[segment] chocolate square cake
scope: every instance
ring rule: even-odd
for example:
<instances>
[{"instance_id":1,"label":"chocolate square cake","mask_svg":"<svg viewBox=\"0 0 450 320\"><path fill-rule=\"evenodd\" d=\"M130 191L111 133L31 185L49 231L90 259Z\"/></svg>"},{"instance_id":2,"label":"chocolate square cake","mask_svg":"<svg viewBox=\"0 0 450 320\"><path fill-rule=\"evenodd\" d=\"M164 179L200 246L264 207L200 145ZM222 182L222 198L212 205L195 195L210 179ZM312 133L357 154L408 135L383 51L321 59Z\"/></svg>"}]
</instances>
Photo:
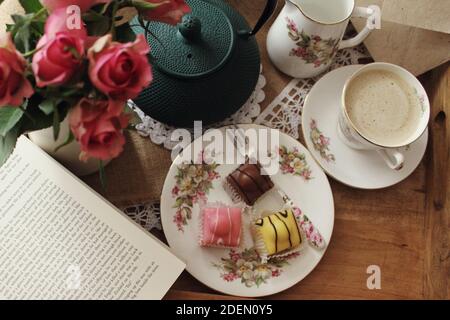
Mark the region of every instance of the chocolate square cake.
<instances>
[{"instance_id":1,"label":"chocolate square cake","mask_svg":"<svg viewBox=\"0 0 450 320\"><path fill-rule=\"evenodd\" d=\"M247 164L242 165L230 174L226 179L226 184L234 201L242 201L251 207L261 196L274 187L273 183L268 175L262 175L261 172L262 169L260 164Z\"/></svg>"}]
</instances>

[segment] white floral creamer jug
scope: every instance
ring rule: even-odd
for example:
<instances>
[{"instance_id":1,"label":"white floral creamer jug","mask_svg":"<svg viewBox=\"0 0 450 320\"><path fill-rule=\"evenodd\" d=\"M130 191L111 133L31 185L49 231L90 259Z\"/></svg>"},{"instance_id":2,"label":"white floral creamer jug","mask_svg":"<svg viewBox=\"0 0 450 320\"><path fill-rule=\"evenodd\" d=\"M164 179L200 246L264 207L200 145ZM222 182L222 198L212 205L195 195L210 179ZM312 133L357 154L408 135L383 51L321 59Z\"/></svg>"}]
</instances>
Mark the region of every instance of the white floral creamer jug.
<instances>
[{"instance_id":1,"label":"white floral creamer jug","mask_svg":"<svg viewBox=\"0 0 450 320\"><path fill-rule=\"evenodd\" d=\"M374 28L379 28L380 22L380 10L377 6L363 7L355 7L355 0L285 0L285 5L269 31L267 39L267 48L271 60L279 70L293 77L300 78L310 78L318 75L327 69L332 62L338 50L359 45L369 34ZM346 40L342 39L350 19L355 16L368 18L368 22L363 30L353 38Z\"/></svg>"}]
</instances>

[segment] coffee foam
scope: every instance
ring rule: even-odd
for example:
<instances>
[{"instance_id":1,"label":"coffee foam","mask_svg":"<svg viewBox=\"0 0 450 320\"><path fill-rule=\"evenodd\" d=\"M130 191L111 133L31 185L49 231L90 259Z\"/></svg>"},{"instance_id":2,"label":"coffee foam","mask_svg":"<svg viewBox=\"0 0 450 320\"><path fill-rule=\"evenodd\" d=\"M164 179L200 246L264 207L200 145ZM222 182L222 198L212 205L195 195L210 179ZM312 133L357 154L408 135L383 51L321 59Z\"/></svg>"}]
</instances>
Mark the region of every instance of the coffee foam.
<instances>
[{"instance_id":1,"label":"coffee foam","mask_svg":"<svg viewBox=\"0 0 450 320\"><path fill-rule=\"evenodd\" d=\"M376 143L385 146L402 145L415 133L420 123L421 111L419 98L412 87L399 76L393 72L382 70L368 70L355 77L350 83L346 91L345 100L345 104L348 115L353 124L363 136Z\"/></svg>"}]
</instances>

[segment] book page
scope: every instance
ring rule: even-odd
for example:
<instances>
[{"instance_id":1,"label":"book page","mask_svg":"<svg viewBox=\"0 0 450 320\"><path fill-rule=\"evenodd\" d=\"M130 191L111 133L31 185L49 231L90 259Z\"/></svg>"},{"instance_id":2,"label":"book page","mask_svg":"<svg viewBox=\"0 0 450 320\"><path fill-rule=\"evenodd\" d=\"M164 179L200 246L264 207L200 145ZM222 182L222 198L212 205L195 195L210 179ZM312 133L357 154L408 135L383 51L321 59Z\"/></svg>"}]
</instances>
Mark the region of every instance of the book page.
<instances>
[{"instance_id":1,"label":"book page","mask_svg":"<svg viewBox=\"0 0 450 320\"><path fill-rule=\"evenodd\" d=\"M0 168L0 299L161 299L185 267L184 263L170 253L166 246L134 223L121 212L108 203L25 137L20 137L15 151L5 165Z\"/></svg>"}]
</instances>

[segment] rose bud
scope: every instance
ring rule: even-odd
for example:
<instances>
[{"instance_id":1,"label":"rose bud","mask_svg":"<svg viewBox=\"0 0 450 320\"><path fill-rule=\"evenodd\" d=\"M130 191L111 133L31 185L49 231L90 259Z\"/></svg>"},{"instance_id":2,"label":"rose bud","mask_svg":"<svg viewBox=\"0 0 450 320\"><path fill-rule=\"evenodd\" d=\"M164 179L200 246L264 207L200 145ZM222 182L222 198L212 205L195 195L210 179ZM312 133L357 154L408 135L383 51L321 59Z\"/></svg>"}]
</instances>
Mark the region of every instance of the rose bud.
<instances>
[{"instance_id":1,"label":"rose bud","mask_svg":"<svg viewBox=\"0 0 450 320\"><path fill-rule=\"evenodd\" d=\"M16 48L9 33L1 34L0 32L0 107L7 106L14 106L16 107L21 106L25 98L31 97L34 91L30 83L25 76L26 65L26 61L16 49Z\"/></svg>"},{"instance_id":2,"label":"rose bud","mask_svg":"<svg viewBox=\"0 0 450 320\"><path fill-rule=\"evenodd\" d=\"M68 7L74 5L79 7L82 13L88 10L95 5L102 3L109 3L113 0L40 0L41 4L50 12L52 12L55 10L62 8L66 9Z\"/></svg>"},{"instance_id":3,"label":"rose bud","mask_svg":"<svg viewBox=\"0 0 450 320\"><path fill-rule=\"evenodd\" d=\"M80 159L84 161L90 158L93 158L106 161L115 158L121 154L125 141L123 131L128 125L130 117L124 113L124 102L120 102L108 100L94 100L83 98L78 103L69 113L69 125L74 136L80 145L81 150Z\"/></svg>"},{"instance_id":4,"label":"rose bud","mask_svg":"<svg viewBox=\"0 0 450 320\"><path fill-rule=\"evenodd\" d=\"M67 25L67 15L64 9L58 9L51 14L47 20L45 27L45 34L39 41L37 45L38 50L33 57L32 66L35 75L37 86L42 87L51 85L55 86L64 84L71 80L75 74L80 71L79 69L85 55L85 44L87 37L87 33L84 26L81 25L79 29L68 30Z\"/></svg>"},{"instance_id":5,"label":"rose bud","mask_svg":"<svg viewBox=\"0 0 450 320\"><path fill-rule=\"evenodd\" d=\"M89 66L89 75L92 82L95 87L102 92L113 99L124 101L137 97L141 91L149 85L153 79L151 67L149 63L147 55L150 49L143 35L138 35L134 43L123 43L113 42L109 34L97 40L93 46L88 50Z\"/></svg>"},{"instance_id":6,"label":"rose bud","mask_svg":"<svg viewBox=\"0 0 450 320\"><path fill-rule=\"evenodd\" d=\"M181 20L184 15L191 12L191 8L188 6L184 0L169 0L165 1L157 0L143 0L146 2L153 4L158 4L164 2L164 3L157 7L152 9L146 10L140 10L141 15L147 20L152 21L158 21L169 24L174 25L178 24Z\"/></svg>"}]
</instances>

